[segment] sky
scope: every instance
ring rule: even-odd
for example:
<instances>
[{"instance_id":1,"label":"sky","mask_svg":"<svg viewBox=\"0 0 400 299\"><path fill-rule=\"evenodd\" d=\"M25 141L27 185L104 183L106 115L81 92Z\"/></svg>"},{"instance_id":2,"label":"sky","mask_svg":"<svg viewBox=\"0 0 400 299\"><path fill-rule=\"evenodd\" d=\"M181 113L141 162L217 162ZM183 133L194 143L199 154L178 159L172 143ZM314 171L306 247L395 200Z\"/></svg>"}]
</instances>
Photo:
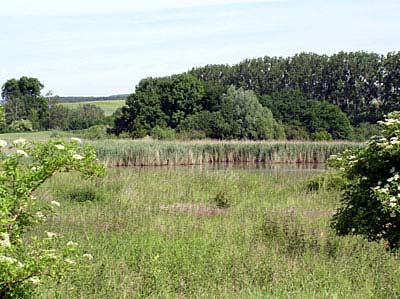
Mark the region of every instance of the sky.
<instances>
[{"instance_id":1,"label":"sky","mask_svg":"<svg viewBox=\"0 0 400 299\"><path fill-rule=\"evenodd\" d=\"M45 85L43 93L52 90L54 94L62 96L103 96L133 92L137 83L144 78L170 75L208 64L235 64L247 58L270 56L288 56L303 52L311 52L321 54L331 54L341 51L364 51L385 54L392 51L400 51L400 0L394 0L180 0L148 0L144 1L128 0L0 0L0 86L9 79L23 76L36 77Z\"/></svg>"}]
</instances>

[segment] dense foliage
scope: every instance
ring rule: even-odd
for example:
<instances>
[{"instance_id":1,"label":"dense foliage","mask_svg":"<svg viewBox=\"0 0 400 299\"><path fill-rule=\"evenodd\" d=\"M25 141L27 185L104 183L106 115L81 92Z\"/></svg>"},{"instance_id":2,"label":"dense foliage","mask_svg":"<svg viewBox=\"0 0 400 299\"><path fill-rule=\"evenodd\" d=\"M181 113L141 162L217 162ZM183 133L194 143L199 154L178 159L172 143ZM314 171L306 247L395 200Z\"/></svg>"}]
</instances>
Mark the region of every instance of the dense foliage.
<instances>
[{"instance_id":1,"label":"dense foliage","mask_svg":"<svg viewBox=\"0 0 400 299\"><path fill-rule=\"evenodd\" d=\"M353 234L363 235L370 240L378 240L383 239L387 241L389 248L394 249L400 247L400 112L393 112L388 115L384 122L380 122L382 129L381 135L372 137L365 148L345 152L341 155L332 157L330 164L339 169L347 182L342 199L342 205L333 219L332 225L340 235Z\"/></svg>"},{"instance_id":2,"label":"dense foliage","mask_svg":"<svg viewBox=\"0 0 400 299\"><path fill-rule=\"evenodd\" d=\"M27 237L26 232L30 230L33 225L44 222L60 204L54 201L47 205L35 198L35 192L45 181L56 173L75 170L80 172L86 178L104 174L104 166L97 161L94 150L88 147L82 148L77 143L81 140L74 138L72 142L52 141L45 143L37 143L29 144L24 140L18 139L6 150L8 154L1 152L0 171L0 298L34 298L35 288L39 283L45 283L50 279L61 280L68 268L75 265L78 258L76 248L77 244L72 241L66 242L60 250L55 244L62 242L62 237L52 232L46 232L45 236L35 236ZM6 141L0 140L0 145L3 149L8 146Z\"/></svg>"},{"instance_id":3,"label":"dense foliage","mask_svg":"<svg viewBox=\"0 0 400 299\"><path fill-rule=\"evenodd\" d=\"M141 81L136 90L127 100L127 106L122 108L122 112L115 122L115 133L129 132L135 137L142 137L154 131L155 128L177 128L182 132L203 132L207 137L225 139L268 139L284 137L283 129L273 118L271 111L260 104L256 95L251 91L231 87L218 98L218 102L208 103L206 96L214 99L210 92L206 95L202 83L191 75L184 74L160 79L148 79ZM212 107L211 111L202 109Z\"/></svg>"},{"instance_id":4,"label":"dense foliage","mask_svg":"<svg viewBox=\"0 0 400 299\"><path fill-rule=\"evenodd\" d=\"M39 93L44 86L35 78L24 77L7 81L2 88L6 125L0 125L0 131L10 130L15 131L29 130L32 123L32 130L53 129L71 130L85 129L94 125L113 125L109 132L120 136L139 137L150 135L156 138L224 138L260 139L281 138L308 140L352 139L365 140L375 128L369 124L374 123L388 113L400 108L400 52L385 55L363 52L340 52L329 56L310 53L302 53L289 57L267 57L245 60L235 65L207 65L181 74L158 78L146 78L139 82L134 93L128 96L125 106L109 117L105 117L98 108L87 106L69 109L56 104L60 101L95 100L100 98L85 98L75 97L63 98L50 96L44 97ZM249 103L227 101L226 97L231 87L243 93L249 99ZM258 112L249 118L246 109ZM254 126L261 126L262 133L255 131ZM119 99L125 95L117 95L108 98ZM256 108L259 103L268 109ZM272 132L265 129L273 127Z\"/></svg>"},{"instance_id":5,"label":"dense foliage","mask_svg":"<svg viewBox=\"0 0 400 299\"><path fill-rule=\"evenodd\" d=\"M13 121L28 120L32 123L33 128L38 129L43 129L47 128L48 106L46 98L41 96L41 91L44 86L38 79L23 76L18 80L14 79L8 80L2 87L2 97L4 102L5 116L7 124L11 124Z\"/></svg>"},{"instance_id":6,"label":"dense foliage","mask_svg":"<svg viewBox=\"0 0 400 299\"><path fill-rule=\"evenodd\" d=\"M250 139L255 140L284 138L284 131L282 126L275 121L271 112L268 108L262 106L259 102L255 94L251 91L246 91L242 89L237 89L231 86L221 98L220 110L216 112L202 111L201 113L192 115L182 122L180 128L181 130L196 131L204 131L208 137L223 139Z\"/></svg>"},{"instance_id":7,"label":"dense foliage","mask_svg":"<svg viewBox=\"0 0 400 299\"><path fill-rule=\"evenodd\" d=\"M137 87L135 93L130 96L120 116L116 118L114 132L118 134L127 132L134 137L142 137L151 133L155 127L176 129L182 131L202 132L209 138L237 138L262 139L271 137L257 134L246 134L235 132L242 123L240 117L237 122L226 121L229 117L232 121L232 110L224 99L231 85L239 89L252 91L260 103L271 110L274 118L284 125L287 139L314 139L318 140L339 139L351 139L355 137L350 123L360 128L362 134L356 136L358 140L368 136L365 124L381 119L384 113L392 111L399 105L400 93L400 83L397 78L400 71L400 53L390 53L385 56L372 53L361 52L349 53L341 52L330 56L307 53L301 53L288 58L276 57L268 57L246 60L236 65L210 65L194 69L187 73L161 78L150 78L142 80Z\"/></svg>"},{"instance_id":8,"label":"dense foliage","mask_svg":"<svg viewBox=\"0 0 400 299\"><path fill-rule=\"evenodd\" d=\"M321 101L309 99L299 90L289 89L281 92L275 92L270 95L264 96L261 99L262 104L271 109L275 118L292 127L288 127L291 131L295 126L305 128L309 133L314 134L322 132L327 132L334 139L350 139L352 134L352 128L348 119L338 106L329 103L325 101ZM295 139L303 139L301 138L292 138Z\"/></svg>"},{"instance_id":9,"label":"dense foliage","mask_svg":"<svg viewBox=\"0 0 400 299\"><path fill-rule=\"evenodd\" d=\"M330 56L311 53L301 53L287 58L266 56L262 58L247 59L238 64L232 66L224 65L209 65L191 70L190 73L205 82L227 86L232 85L256 92L258 96L266 95L285 90L289 88L298 89L309 99L325 100L332 104L339 106L346 114L354 125L363 122L374 122L382 118L383 114L399 108L400 84L400 52L381 55L375 53L359 52L340 52Z\"/></svg>"}]
</instances>

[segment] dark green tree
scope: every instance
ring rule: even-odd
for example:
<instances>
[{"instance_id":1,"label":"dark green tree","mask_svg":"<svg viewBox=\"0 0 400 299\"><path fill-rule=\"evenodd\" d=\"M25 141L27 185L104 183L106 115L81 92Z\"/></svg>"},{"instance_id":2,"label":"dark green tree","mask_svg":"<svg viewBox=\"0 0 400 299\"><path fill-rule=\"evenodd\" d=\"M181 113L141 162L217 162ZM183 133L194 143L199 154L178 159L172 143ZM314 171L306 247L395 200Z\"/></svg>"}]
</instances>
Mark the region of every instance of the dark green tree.
<instances>
[{"instance_id":1,"label":"dark green tree","mask_svg":"<svg viewBox=\"0 0 400 299\"><path fill-rule=\"evenodd\" d=\"M267 108L262 106L259 102L256 95L251 91L246 91L241 88L237 89L232 86L227 91L227 93L222 96L220 112L226 123L225 127L228 128L222 134L223 138L236 139L252 139L256 140L265 139L272 139L278 137L275 133L281 134L282 130L277 130L279 126L274 119L271 111Z\"/></svg>"},{"instance_id":2,"label":"dark green tree","mask_svg":"<svg viewBox=\"0 0 400 299\"><path fill-rule=\"evenodd\" d=\"M300 90L289 89L285 91L272 93L270 96L265 96L261 97L261 103L272 110L274 117L287 125L287 128L290 132L289 137L297 132L302 135L301 140L305 137L300 128L295 127L303 127L311 134L325 131L331 135L335 139L349 139L352 135L352 128L348 119L338 106L332 105L325 101L315 100L308 99Z\"/></svg>"},{"instance_id":3,"label":"dark green tree","mask_svg":"<svg viewBox=\"0 0 400 299\"><path fill-rule=\"evenodd\" d=\"M44 129L48 127L48 104L46 98L41 96L41 91L44 86L38 79L23 76L19 80L13 79L8 80L2 87L2 95L5 111L5 116L7 124L11 124L14 120L21 120L25 119L31 121L34 129Z\"/></svg>"},{"instance_id":4,"label":"dark green tree","mask_svg":"<svg viewBox=\"0 0 400 299\"><path fill-rule=\"evenodd\" d=\"M96 125L102 125L105 119L104 111L99 107L95 105L91 104L83 104L74 109L70 109L68 120L68 129L73 130L86 129L90 127Z\"/></svg>"},{"instance_id":5,"label":"dark green tree","mask_svg":"<svg viewBox=\"0 0 400 299\"><path fill-rule=\"evenodd\" d=\"M128 132L134 137L142 137L150 133L151 129L157 126L164 127L176 128L184 118L201 111L204 92L203 84L193 76L188 74L183 74L162 78L148 78L141 81L136 88L136 92L127 98L126 106L122 108L121 115L115 119L115 125L112 131L117 134L124 132Z\"/></svg>"}]
</instances>

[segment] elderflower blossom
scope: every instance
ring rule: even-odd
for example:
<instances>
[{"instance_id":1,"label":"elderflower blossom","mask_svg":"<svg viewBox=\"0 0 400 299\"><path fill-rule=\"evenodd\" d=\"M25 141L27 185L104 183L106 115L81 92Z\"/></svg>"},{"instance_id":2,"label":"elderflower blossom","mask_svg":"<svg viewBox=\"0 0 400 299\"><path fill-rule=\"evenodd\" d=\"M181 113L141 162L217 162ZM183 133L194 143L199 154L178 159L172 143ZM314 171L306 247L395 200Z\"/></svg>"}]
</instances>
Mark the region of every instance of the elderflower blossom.
<instances>
[{"instance_id":1,"label":"elderflower blossom","mask_svg":"<svg viewBox=\"0 0 400 299\"><path fill-rule=\"evenodd\" d=\"M39 211L35 213L35 217L39 220L42 221L46 220L46 216L40 211Z\"/></svg>"},{"instance_id":2,"label":"elderflower blossom","mask_svg":"<svg viewBox=\"0 0 400 299\"><path fill-rule=\"evenodd\" d=\"M28 279L28 281L32 283L34 285L36 285L40 283L40 279L38 277L34 276Z\"/></svg>"},{"instance_id":3,"label":"elderflower blossom","mask_svg":"<svg viewBox=\"0 0 400 299\"><path fill-rule=\"evenodd\" d=\"M59 235L56 233L46 231L46 234L48 238L58 237L57 236Z\"/></svg>"},{"instance_id":4,"label":"elderflower blossom","mask_svg":"<svg viewBox=\"0 0 400 299\"><path fill-rule=\"evenodd\" d=\"M64 260L66 261L65 262L71 265L75 265L77 263L73 260L68 258Z\"/></svg>"},{"instance_id":5,"label":"elderflower blossom","mask_svg":"<svg viewBox=\"0 0 400 299\"><path fill-rule=\"evenodd\" d=\"M64 146L60 144L56 144L55 146L58 150L62 150L66 148Z\"/></svg>"},{"instance_id":6,"label":"elderflower blossom","mask_svg":"<svg viewBox=\"0 0 400 299\"><path fill-rule=\"evenodd\" d=\"M73 158L77 160L81 160L85 158L83 156L78 154L74 154L73 157Z\"/></svg>"},{"instance_id":7,"label":"elderflower blossom","mask_svg":"<svg viewBox=\"0 0 400 299\"><path fill-rule=\"evenodd\" d=\"M393 145L400 143L400 142L397 137L393 137L391 138L390 139L390 144Z\"/></svg>"},{"instance_id":8,"label":"elderflower blossom","mask_svg":"<svg viewBox=\"0 0 400 299\"><path fill-rule=\"evenodd\" d=\"M14 146L25 145L27 142L27 140L23 138L19 138L13 141Z\"/></svg>"},{"instance_id":9,"label":"elderflower blossom","mask_svg":"<svg viewBox=\"0 0 400 299\"><path fill-rule=\"evenodd\" d=\"M90 254L87 253L83 254L83 257L88 259L89 260L93 260L93 256Z\"/></svg>"},{"instance_id":10,"label":"elderflower blossom","mask_svg":"<svg viewBox=\"0 0 400 299\"><path fill-rule=\"evenodd\" d=\"M4 232L0 234L0 247L10 247L11 245L8 233Z\"/></svg>"},{"instance_id":11,"label":"elderflower blossom","mask_svg":"<svg viewBox=\"0 0 400 299\"><path fill-rule=\"evenodd\" d=\"M59 207L62 205L58 202L53 200L52 202L51 200L51 205Z\"/></svg>"},{"instance_id":12,"label":"elderflower blossom","mask_svg":"<svg viewBox=\"0 0 400 299\"><path fill-rule=\"evenodd\" d=\"M399 179L399 174L395 174L394 176L386 180L389 182L396 181Z\"/></svg>"},{"instance_id":13,"label":"elderflower blossom","mask_svg":"<svg viewBox=\"0 0 400 299\"><path fill-rule=\"evenodd\" d=\"M16 153L23 156L28 157L28 154L24 151L20 149L18 149L17 148Z\"/></svg>"},{"instance_id":14,"label":"elderflower blossom","mask_svg":"<svg viewBox=\"0 0 400 299\"><path fill-rule=\"evenodd\" d=\"M80 138L72 137L71 140L73 142L82 143L82 140Z\"/></svg>"},{"instance_id":15,"label":"elderflower blossom","mask_svg":"<svg viewBox=\"0 0 400 299\"><path fill-rule=\"evenodd\" d=\"M70 241L65 245L69 246L74 247L78 246L78 243L76 242Z\"/></svg>"},{"instance_id":16,"label":"elderflower blossom","mask_svg":"<svg viewBox=\"0 0 400 299\"><path fill-rule=\"evenodd\" d=\"M19 262L14 258L1 255L0 256L0 262L3 262L11 264L16 264Z\"/></svg>"},{"instance_id":17,"label":"elderflower blossom","mask_svg":"<svg viewBox=\"0 0 400 299\"><path fill-rule=\"evenodd\" d=\"M393 208L397 206L397 198L393 196L390 198L389 206Z\"/></svg>"},{"instance_id":18,"label":"elderflower blossom","mask_svg":"<svg viewBox=\"0 0 400 299\"><path fill-rule=\"evenodd\" d=\"M0 140L0 148L3 148L7 146L7 142L4 140Z\"/></svg>"}]
</instances>

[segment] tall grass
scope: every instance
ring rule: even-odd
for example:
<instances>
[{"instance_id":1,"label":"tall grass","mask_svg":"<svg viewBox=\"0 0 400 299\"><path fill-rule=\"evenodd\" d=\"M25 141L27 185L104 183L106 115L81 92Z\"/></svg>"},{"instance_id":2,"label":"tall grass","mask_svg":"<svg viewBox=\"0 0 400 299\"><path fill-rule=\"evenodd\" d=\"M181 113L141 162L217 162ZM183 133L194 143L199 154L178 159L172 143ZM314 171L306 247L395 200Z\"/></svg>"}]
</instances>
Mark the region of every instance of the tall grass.
<instances>
[{"instance_id":1,"label":"tall grass","mask_svg":"<svg viewBox=\"0 0 400 299\"><path fill-rule=\"evenodd\" d=\"M400 298L400 261L397 257L386 252L383 244L367 242L356 237L339 238L332 233L329 227L329 219L339 201L339 193L331 191L306 192L305 181L313 174L293 171L288 172L274 171L223 170L219 171L159 168L142 169L117 168L110 170L104 181L94 181L83 184L78 176L67 174L54 177L41 192L46 200L56 199L61 202L60 214L34 232L39 234L49 231L61 234L64 240L73 240L79 243L81 253L91 253L94 258L67 277L65 282L51 287L43 285L38 298L111 298L299 298L372 298ZM218 213L203 213L195 207L206 206L210 209L219 209L212 200L221 192L225 192L230 205ZM96 195L82 200L76 200L77 193L86 194L85 189ZM177 209L178 204L185 204L194 208ZM80 193L75 186L80 186Z\"/></svg>"},{"instance_id":2,"label":"tall grass","mask_svg":"<svg viewBox=\"0 0 400 299\"><path fill-rule=\"evenodd\" d=\"M347 149L363 147L363 143L333 141L333 142L276 141L219 141L211 140L187 141L160 141L149 139L132 140L126 139L100 139L84 142L92 145L95 149L99 158L108 166L153 166L176 165L198 165L214 163L324 163L330 155L339 153ZM81 131L77 132L47 131L43 132L0 134L0 138L9 141L18 138L24 138L35 141L43 141L53 138L67 139L71 137L80 137L84 139L90 132Z\"/></svg>"},{"instance_id":3,"label":"tall grass","mask_svg":"<svg viewBox=\"0 0 400 299\"><path fill-rule=\"evenodd\" d=\"M100 140L102 141L90 142L96 150L100 159L104 161L109 166L137 166L184 165L202 164L223 162L236 163L246 162L259 163L324 163L330 155L339 153L347 149L363 146L359 143L339 142L290 142L286 141L266 142L234 141L230 142L226 141L173 142L145 140Z\"/></svg>"}]
</instances>

